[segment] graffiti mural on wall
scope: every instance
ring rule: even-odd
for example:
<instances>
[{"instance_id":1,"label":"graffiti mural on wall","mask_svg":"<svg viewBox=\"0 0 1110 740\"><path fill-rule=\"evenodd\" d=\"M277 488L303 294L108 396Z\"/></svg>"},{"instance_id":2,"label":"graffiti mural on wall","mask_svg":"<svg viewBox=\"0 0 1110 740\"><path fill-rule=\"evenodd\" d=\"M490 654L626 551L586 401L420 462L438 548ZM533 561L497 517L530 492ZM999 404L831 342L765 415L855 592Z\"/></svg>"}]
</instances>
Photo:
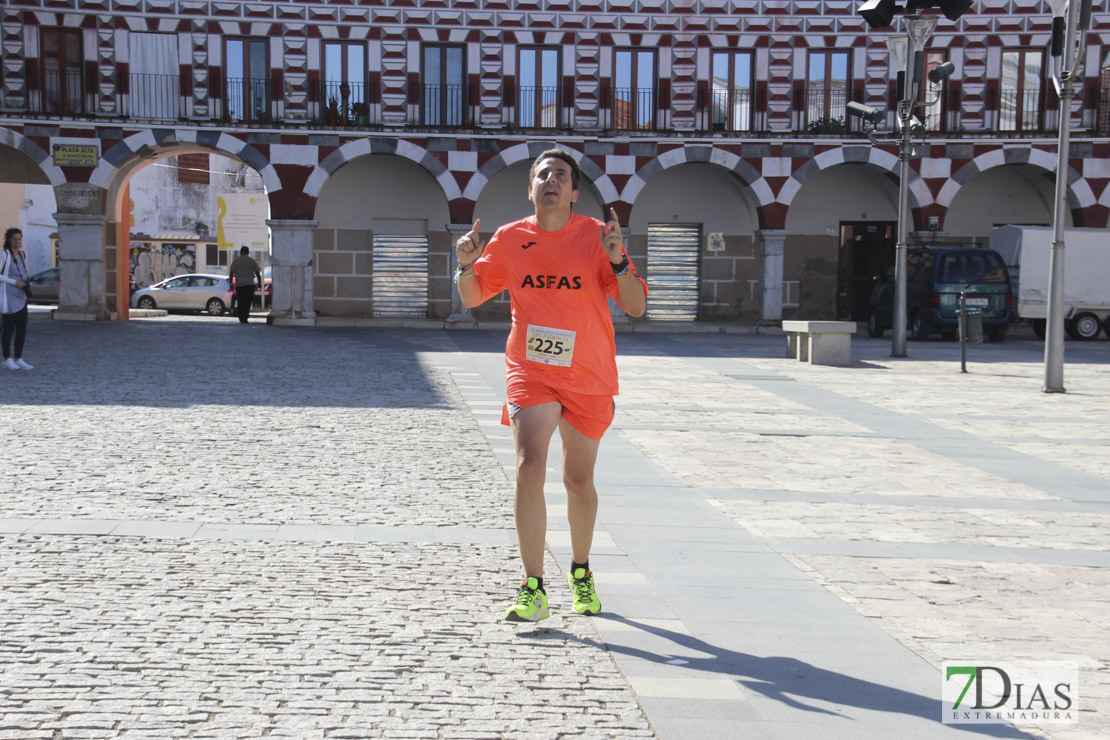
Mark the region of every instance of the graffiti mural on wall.
<instances>
[{"instance_id":1,"label":"graffiti mural on wall","mask_svg":"<svg viewBox=\"0 0 1110 740\"><path fill-rule=\"evenodd\" d=\"M146 287L177 275L195 272L196 258L195 251L196 247L192 244L132 241L131 246L130 262L132 275L136 288Z\"/></svg>"}]
</instances>

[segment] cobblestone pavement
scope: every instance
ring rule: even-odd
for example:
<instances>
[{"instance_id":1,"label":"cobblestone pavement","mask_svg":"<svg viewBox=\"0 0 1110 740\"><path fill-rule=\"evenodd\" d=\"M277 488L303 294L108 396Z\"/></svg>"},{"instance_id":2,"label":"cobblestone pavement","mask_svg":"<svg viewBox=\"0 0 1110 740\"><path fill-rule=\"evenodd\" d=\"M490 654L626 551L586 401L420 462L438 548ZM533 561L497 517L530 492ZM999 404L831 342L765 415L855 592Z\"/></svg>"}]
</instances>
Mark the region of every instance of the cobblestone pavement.
<instances>
[{"instance_id":1,"label":"cobblestone pavement","mask_svg":"<svg viewBox=\"0 0 1110 740\"><path fill-rule=\"evenodd\" d=\"M518 580L508 481L444 367L436 367L366 332L302 331L181 317L160 321L86 325L34 321L26 350L35 371L0 377L0 404L9 441L0 452L0 601L0 738L333 737L337 738L650 737L652 732L629 687L587 620L553 617L543 629L513 628L498 619ZM420 346L429 351L455 348L445 334L427 335Z\"/></svg>"},{"instance_id":2,"label":"cobblestone pavement","mask_svg":"<svg viewBox=\"0 0 1110 740\"><path fill-rule=\"evenodd\" d=\"M498 616L520 572L511 526L510 448L497 426L501 333L369 329L292 329L188 317L113 323L33 322L26 352L34 372L0 374L0 412L12 438L0 455L0 738L110 737L682 738L705 735L708 715L759 717L731 737L859 737L861 716L844 725L786 721L775 706L798 712L795 699L766 703L736 666L696 659L672 644L658 652L688 657L643 672L622 640L647 626L705 651L713 641L665 609L665 597L622 601L626 593L663 588L657 574L626 557L627 529L600 526L595 546L601 595L629 607L612 621L568 617L559 567L567 544L553 477L547 571L556 615L540 629L507 627ZM889 358L889 341L854 338L852 368L819 368L785 360L782 336L620 334L621 395L611 441L631 444L627 475L649 463L797 571L785 593L829 592L934 667L947 660L1072 660L1081 666L1081 720L1077 726L1021 726L1028 735L1065 740L1110 736L1110 575L1110 477L1104 419L1110 418L1110 342L1067 343L1066 394L1040 394L1043 360L1039 342L1013 341L970 348L968 374L960 375L956 344L910 342L908 359ZM779 652L809 670L818 665L801 634ZM622 511L636 484L603 490L602 513ZM689 588L717 590L712 569L690 575ZM761 660L756 629L745 652ZM736 611L726 597L703 606ZM672 508L676 522L697 512Z\"/></svg>"}]
</instances>

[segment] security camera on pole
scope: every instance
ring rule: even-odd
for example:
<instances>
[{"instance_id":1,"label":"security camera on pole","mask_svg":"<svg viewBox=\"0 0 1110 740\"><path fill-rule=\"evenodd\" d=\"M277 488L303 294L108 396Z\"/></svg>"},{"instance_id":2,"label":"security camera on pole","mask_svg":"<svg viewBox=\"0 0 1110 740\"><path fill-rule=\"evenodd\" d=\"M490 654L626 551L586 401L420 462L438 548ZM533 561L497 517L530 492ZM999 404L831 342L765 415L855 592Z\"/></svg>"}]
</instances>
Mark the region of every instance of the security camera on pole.
<instances>
[{"instance_id":1,"label":"security camera on pole","mask_svg":"<svg viewBox=\"0 0 1110 740\"><path fill-rule=\"evenodd\" d=\"M1047 393L1066 393L1063 383L1064 333L1064 263L1065 247L1064 232L1067 213L1066 190L1072 101L1075 95L1074 83L1084 51L1090 23L1092 0L1050 0L1054 15L1051 53L1056 59L1053 82L1060 101L1059 134L1053 222L1054 236L1050 257L1046 323L1045 328L1045 379L1043 391ZM1078 42L1075 38L1077 26L1079 30Z\"/></svg>"},{"instance_id":2,"label":"security camera on pole","mask_svg":"<svg viewBox=\"0 0 1110 740\"><path fill-rule=\"evenodd\" d=\"M859 7L859 12L871 29L890 27L896 10L904 10L906 37L887 39L887 45L894 63L899 70L901 93L896 120L899 131L899 155L900 165L897 228L898 232L895 262L895 290L893 308L892 345L891 357L906 357L907 254L910 215L908 202L910 162L914 154L914 139L923 137L925 126L914 114L915 108L923 102L919 100L924 62L924 47L939 21L937 15L923 15L920 11L938 6L947 19L956 20L971 7L972 0L907 0L904 9L896 5L896 0L868 0ZM848 103L847 112L875 125L886 116L882 112L859 103ZM931 71L928 77L935 85L952 73L955 67L949 61ZM930 106L936 100L924 102ZM876 140L872 132L872 143Z\"/></svg>"}]
</instances>

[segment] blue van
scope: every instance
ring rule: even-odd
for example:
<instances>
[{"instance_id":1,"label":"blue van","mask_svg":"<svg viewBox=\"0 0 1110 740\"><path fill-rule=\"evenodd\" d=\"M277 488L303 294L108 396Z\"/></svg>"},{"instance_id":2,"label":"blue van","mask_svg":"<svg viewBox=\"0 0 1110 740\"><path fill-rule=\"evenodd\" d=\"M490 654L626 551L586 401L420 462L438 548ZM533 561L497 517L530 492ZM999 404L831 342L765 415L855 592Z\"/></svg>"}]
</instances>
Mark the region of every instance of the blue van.
<instances>
[{"instance_id":1,"label":"blue van","mask_svg":"<svg viewBox=\"0 0 1110 740\"><path fill-rule=\"evenodd\" d=\"M956 336L958 329L958 310L960 294L965 292L968 308L980 308L984 333L992 342L1003 341L1014 318L1012 288L1008 272L1000 253L988 248L957 246L931 246L927 247L910 247L907 252L907 317L911 338L922 341L935 332L951 338ZM870 298L868 318L868 334L879 339L887 329L892 328L894 284L893 273L879 278Z\"/></svg>"}]
</instances>

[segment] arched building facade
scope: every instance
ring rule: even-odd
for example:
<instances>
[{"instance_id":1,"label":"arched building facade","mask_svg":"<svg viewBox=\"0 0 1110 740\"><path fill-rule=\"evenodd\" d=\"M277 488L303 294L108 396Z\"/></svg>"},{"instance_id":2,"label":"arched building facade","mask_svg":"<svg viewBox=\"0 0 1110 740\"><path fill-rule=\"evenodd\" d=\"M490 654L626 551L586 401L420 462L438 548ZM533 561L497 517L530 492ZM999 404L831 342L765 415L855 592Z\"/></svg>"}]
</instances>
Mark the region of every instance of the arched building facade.
<instances>
[{"instance_id":1,"label":"arched building facade","mask_svg":"<svg viewBox=\"0 0 1110 740\"><path fill-rule=\"evenodd\" d=\"M56 198L62 294L56 318L103 318L125 314L117 298L127 280L117 246L124 189L133 173L162 157L197 152L217 152L260 172L270 201L275 321L289 323L380 317L466 318L452 295L453 242L480 217L486 230L527 213L527 162L554 145L570 150L583 167L579 211L599 217L613 206L627 232L629 250L655 287L645 321L777 321L783 318L866 319L860 313L871 276L892 260L899 169L895 145L872 144L843 108L850 99L890 110L895 90L883 32L868 31L850 3L692 3L529 3L499 2L330 5L316 2L181 2L139 6L78 0L63 13L41 0L0 9L0 34L8 54L0 87L0 181L52 184ZM928 130L914 160L909 188L914 242L983 243L996 224L1050 224L1056 161L1056 105L1048 75L1051 16L1047 1L1016 8L1001 0L980 0L957 22L941 20L927 52L927 65L952 60L959 71L925 112ZM1110 150L1104 69L1110 67L1109 12L1096 11L1075 110L1068 176L1069 225L1107 228L1110 211ZM474 311L476 318L506 317L507 303L497 300Z\"/></svg>"}]
</instances>

